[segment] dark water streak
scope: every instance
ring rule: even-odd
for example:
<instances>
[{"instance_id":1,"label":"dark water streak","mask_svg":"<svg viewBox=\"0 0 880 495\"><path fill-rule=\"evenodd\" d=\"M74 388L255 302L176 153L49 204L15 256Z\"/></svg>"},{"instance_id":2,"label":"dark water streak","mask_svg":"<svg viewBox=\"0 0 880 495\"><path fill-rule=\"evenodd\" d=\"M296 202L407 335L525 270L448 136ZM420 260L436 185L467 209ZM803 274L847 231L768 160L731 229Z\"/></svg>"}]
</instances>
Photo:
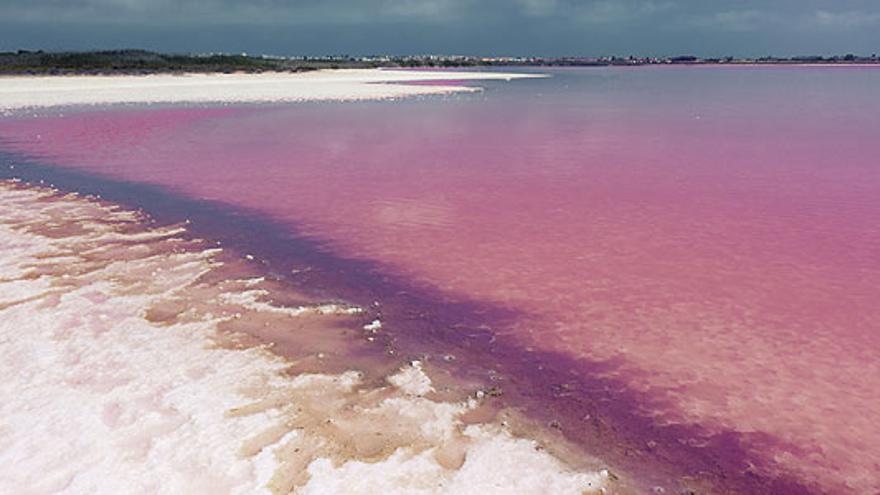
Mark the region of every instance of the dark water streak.
<instances>
[{"instance_id":1,"label":"dark water streak","mask_svg":"<svg viewBox=\"0 0 880 495\"><path fill-rule=\"evenodd\" d=\"M550 427L591 454L609 462L615 472L634 480L641 491L662 485L667 493L728 493L789 495L822 493L793 478L769 473L770 468L748 453L747 446L780 447L779 440L763 433L749 434L733 431L711 432L697 424L661 424L640 412L663 405L663 398L631 389L619 362L576 359L561 353L527 350L505 338L495 338L495 334L524 314L481 301L463 300L428 286L415 284L378 263L341 257L332 252L327 242L298 234L296 230L257 213L215 201L195 200L157 186L125 182L87 174L3 151L0 141L0 179L16 178L31 183L45 183L64 191L97 196L126 207L142 210L161 225L189 220L189 235L214 240L241 253L248 253L265 262L270 273L319 298L344 300L368 309L383 320L383 331L378 343L402 357L434 357L430 365L449 368L457 376L501 387L504 394L498 400L524 411L527 416ZM439 357L450 354L457 356L453 363L445 363ZM797 447L785 444L785 450L796 451Z\"/></svg>"}]
</instances>

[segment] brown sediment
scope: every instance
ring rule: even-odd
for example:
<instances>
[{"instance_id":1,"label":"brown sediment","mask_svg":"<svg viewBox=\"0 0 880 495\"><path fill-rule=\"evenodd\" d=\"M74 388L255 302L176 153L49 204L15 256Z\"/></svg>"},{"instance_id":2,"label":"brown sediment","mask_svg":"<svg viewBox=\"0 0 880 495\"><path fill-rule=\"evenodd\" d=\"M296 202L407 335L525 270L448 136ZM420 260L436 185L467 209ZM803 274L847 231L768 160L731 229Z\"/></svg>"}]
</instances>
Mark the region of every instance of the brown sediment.
<instances>
[{"instance_id":1,"label":"brown sediment","mask_svg":"<svg viewBox=\"0 0 880 495\"><path fill-rule=\"evenodd\" d=\"M24 304L46 298L52 295L52 291L48 291L43 293L38 294L28 297L3 303L0 303L0 310L4 310L9 308L20 304Z\"/></svg>"},{"instance_id":2,"label":"brown sediment","mask_svg":"<svg viewBox=\"0 0 880 495\"><path fill-rule=\"evenodd\" d=\"M457 379L455 374L428 363L410 362L400 355L390 335L368 327L377 314L339 301L318 299L268 274L259 263L229 249L217 250L207 241L187 237L181 225L153 226L146 216L118 209L96 200L4 182L0 189L34 192L31 200L41 213L29 218L3 218L2 223L17 231L54 241L53 249L39 255L39 261L28 264L21 279L48 280L46 291L3 304L0 308L42 300L45 306L56 305L59 297L99 279L110 284L107 295L94 294L96 305L102 298L151 295L156 299L143 313L143 319L161 328L210 321L217 322L212 344L218 348L263 350L286 360L286 380L242 383L240 392L250 402L226 411L229 417L246 417L271 412L275 419L239 446L239 456L250 457L271 448L279 464L268 485L274 493L287 493L308 482L307 466L317 458L331 459L337 466L353 460L378 463L403 448L414 455L429 451L440 467L456 471L465 463L472 438L464 430L473 424L537 440L536 449L547 450L577 469L599 469L603 464L589 458L562 437L498 402L502 391L494 386L476 390L478 382ZM396 383L405 373L426 374L433 379L427 385ZM623 484L605 483L608 493L625 493ZM424 421L438 420L437 430L426 433ZM156 284L153 279L160 276L172 282ZM584 486L585 493L599 488ZM177 278L180 286L168 287Z\"/></svg>"}]
</instances>

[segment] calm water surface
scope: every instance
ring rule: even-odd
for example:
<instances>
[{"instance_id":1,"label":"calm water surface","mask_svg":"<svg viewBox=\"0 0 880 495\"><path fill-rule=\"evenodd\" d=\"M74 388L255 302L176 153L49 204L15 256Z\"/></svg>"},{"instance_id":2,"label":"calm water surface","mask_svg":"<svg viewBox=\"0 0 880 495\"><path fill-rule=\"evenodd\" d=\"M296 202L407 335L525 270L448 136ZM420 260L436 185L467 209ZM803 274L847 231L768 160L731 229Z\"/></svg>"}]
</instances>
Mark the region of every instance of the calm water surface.
<instances>
[{"instance_id":1,"label":"calm water surface","mask_svg":"<svg viewBox=\"0 0 880 495\"><path fill-rule=\"evenodd\" d=\"M685 476L711 476L737 490L771 493L880 493L880 70L868 68L700 68L550 69L551 79L490 83L483 94L393 102L295 105L279 107L155 109L72 113L0 121L3 148L52 164L119 181L154 184L179 197L217 201L313 241L346 263L366 262L392 286L430 295L443 342L455 342L457 310L488 315L478 329L484 351L515 399L544 404L569 436L596 449L596 434L621 447L611 456L635 466L647 459L680 467ZM418 340L415 328L399 338ZM348 284L373 283L365 276Z\"/></svg>"}]
</instances>

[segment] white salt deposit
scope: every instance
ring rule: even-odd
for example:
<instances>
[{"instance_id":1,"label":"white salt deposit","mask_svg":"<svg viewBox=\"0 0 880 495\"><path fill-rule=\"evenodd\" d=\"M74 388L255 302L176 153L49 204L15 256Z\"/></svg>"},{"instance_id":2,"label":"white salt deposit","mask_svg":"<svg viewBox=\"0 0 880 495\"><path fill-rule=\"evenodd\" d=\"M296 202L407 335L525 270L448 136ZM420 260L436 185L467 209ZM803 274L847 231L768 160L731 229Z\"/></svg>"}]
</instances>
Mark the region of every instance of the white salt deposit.
<instances>
[{"instance_id":1,"label":"white salt deposit","mask_svg":"<svg viewBox=\"0 0 880 495\"><path fill-rule=\"evenodd\" d=\"M422 364L417 361L413 361L409 367L403 369L396 374L388 378L388 382L407 394L415 396L423 396L434 391L430 380L422 369Z\"/></svg>"},{"instance_id":2,"label":"white salt deposit","mask_svg":"<svg viewBox=\"0 0 880 495\"><path fill-rule=\"evenodd\" d=\"M352 315L364 312L361 308L337 304L323 304L319 305L291 307L277 306L264 300L269 295L269 291L262 289L253 289L232 293L225 293L220 296L223 301L228 303L237 304L245 308L260 312L284 314L290 316L299 316L310 313L314 314L325 315L337 314L338 315ZM243 281L246 285L253 286L253 281Z\"/></svg>"},{"instance_id":3,"label":"white salt deposit","mask_svg":"<svg viewBox=\"0 0 880 495\"><path fill-rule=\"evenodd\" d=\"M363 326L363 329L368 332L375 333L382 329L382 325L381 320L376 319L371 322Z\"/></svg>"},{"instance_id":4,"label":"white salt deposit","mask_svg":"<svg viewBox=\"0 0 880 495\"><path fill-rule=\"evenodd\" d=\"M431 399L432 385L420 362L408 363L384 385L367 387L356 370L337 375L296 375L283 373L290 364L264 347L225 346L218 325L238 314L245 318L264 313L273 318L282 308L263 303L260 277L211 283L200 277L219 268L218 250L196 249L197 244L180 239L181 230L146 227L137 215L87 199L0 181L0 357L0 493L31 494L207 493L406 494L580 494L600 490L607 481L600 473L577 473L526 439L514 438L498 424L464 426L459 417L477 402L450 403ZM202 307L166 308L183 294L205 294ZM317 305L310 317L358 319L343 314L351 309L339 305L327 314ZM299 308L292 308L283 318L300 317Z\"/></svg>"},{"instance_id":5,"label":"white salt deposit","mask_svg":"<svg viewBox=\"0 0 880 495\"><path fill-rule=\"evenodd\" d=\"M0 113L20 109L75 105L154 103L236 103L382 99L466 91L479 91L477 87L457 85L404 85L416 81L435 81L508 80L517 78L542 77L532 74L509 74L493 72L455 72L365 69L325 70L302 73L222 74L166 74L142 76L115 75L109 76L10 76L0 77Z\"/></svg>"}]
</instances>

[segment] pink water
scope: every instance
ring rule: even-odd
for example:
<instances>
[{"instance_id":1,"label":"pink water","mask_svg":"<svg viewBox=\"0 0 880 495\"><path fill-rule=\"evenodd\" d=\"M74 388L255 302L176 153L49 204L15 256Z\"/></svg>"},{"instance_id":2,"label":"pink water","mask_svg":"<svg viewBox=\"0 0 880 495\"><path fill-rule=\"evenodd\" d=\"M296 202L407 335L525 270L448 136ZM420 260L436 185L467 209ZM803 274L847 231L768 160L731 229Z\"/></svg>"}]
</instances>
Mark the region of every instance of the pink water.
<instances>
[{"instance_id":1,"label":"pink water","mask_svg":"<svg viewBox=\"0 0 880 495\"><path fill-rule=\"evenodd\" d=\"M868 68L653 68L556 70L551 79L492 84L486 94L405 102L303 105L228 109L150 109L68 114L0 120L2 147L50 163L124 181L155 184L183 197L214 200L255 213L323 243L341 258L375 261L384 273L432 290L448 303L464 301L512 311L516 316L489 328L506 349L537 356L534 367L557 366L588 380L601 380L621 388L601 391L605 400L625 405L629 412L610 407L607 414L629 414L653 425L632 429L633 435L659 435L639 440L638 455L676 457L676 447L709 459L686 473L694 476L716 465L733 487L766 492L880 493L880 112L880 71ZM563 407L570 417L591 415L569 404ZM573 394L590 395L590 389L573 388Z\"/></svg>"}]
</instances>

